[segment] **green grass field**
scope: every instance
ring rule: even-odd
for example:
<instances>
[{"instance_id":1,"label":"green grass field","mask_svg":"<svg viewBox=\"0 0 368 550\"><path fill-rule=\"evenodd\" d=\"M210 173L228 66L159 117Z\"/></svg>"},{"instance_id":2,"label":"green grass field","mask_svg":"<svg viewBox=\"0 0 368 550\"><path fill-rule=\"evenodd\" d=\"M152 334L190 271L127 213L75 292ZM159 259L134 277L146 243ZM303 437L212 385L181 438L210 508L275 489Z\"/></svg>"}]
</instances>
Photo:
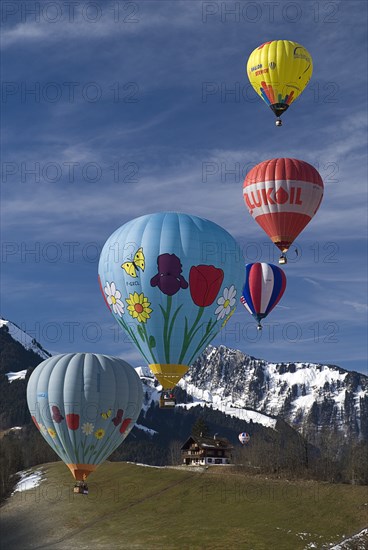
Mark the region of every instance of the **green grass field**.
<instances>
[{"instance_id":1,"label":"green grass field","mask_svg":"<svg viewBox=\"0 0 368 550\"><path fill-rule=\"evenodd\" d=\"M326 548L367 526L368 498L367 487L261 478L235 473L233 468L211 468L202 472L167 468L154 468L122 463L105 463L89 479L89 496L77 495L72 493L73 481L67 468L60 462L42 466L46 479L38 488L16 493L1 508L2 550L53 549L114 549L160 550L164 549L195 550L294 550L310 548Z\"/></svg>"}]
</instances>

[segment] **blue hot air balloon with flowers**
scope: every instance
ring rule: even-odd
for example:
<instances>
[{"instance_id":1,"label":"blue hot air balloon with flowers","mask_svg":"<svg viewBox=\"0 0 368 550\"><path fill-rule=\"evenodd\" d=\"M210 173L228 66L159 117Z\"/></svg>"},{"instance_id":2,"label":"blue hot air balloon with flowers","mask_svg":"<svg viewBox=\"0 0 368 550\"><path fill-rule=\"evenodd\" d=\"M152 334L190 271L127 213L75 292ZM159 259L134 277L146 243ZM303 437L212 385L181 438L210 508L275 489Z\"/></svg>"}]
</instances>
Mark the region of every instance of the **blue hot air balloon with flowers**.
<instances>
[{"instance_id":1,"label":"blue hot air balloon with flowers","mask_svg":"<svg viewBox=\"0 0 368 550\"><path fill-rule=\"evenodd\" d=\"M129 336L162 386L165 391L173 388L198 356L226 323L233 313L239 300L244 280L243 256L235 240L225 229L210 221L196 216L173 212L163 212L141 216L126 223L108 238L102 250L99 263L99 274L100 288L107 306L120 326Z\"/></svg>"},{"instance_id":2,"label":"blue hot air balloon with flowers","mask_svg":"<svg viewBox=\"0 0 368 550\"><path fill-rule=\"evenodd\" d=\"M27 387L27 402L33 422L47 442L66 464L78 482L84 481L125 439L133 427L141 410L143 399L142 384L138 375L130 365L121 359L100 354L84 353L70 353L50 357L37 366L30 376Z\"/></svg>"}]
</instances>

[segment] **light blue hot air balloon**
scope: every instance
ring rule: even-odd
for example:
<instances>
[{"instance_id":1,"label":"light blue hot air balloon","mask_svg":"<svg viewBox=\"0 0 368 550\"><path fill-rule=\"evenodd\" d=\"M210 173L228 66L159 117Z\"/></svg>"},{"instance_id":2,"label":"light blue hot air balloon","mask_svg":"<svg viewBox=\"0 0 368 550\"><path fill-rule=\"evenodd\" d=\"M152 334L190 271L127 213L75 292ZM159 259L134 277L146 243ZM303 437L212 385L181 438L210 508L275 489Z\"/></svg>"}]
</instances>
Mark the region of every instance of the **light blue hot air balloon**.
<instances>
[{"instance_id":1,"label":"light blue hot air balloon","mask_svg":"<svg viewBox=\"0 0 368 550\"><path fill-rule=\"evenodd\" d=\"M243 256L234 238L225 230L213 222L194 216L181 213L163 212L143 216L128 222L114 232L106 242L101 253L99 264L100 287L106 303L118 323L130 337L165 390L173 388L196 358L226 323L234 311L241 295L244 278Z\"/></svg>"},{"instance_id":2,"label":"light blue hot air balloon","mask_svg":"<svg viewBox=\"0 0 368 550\"><path fill-rule=\"evenodd\" d=\"M121 359L104 355L88 353L55 355L39 364L30 377L27 387L27 402L33 421L47 442L68 466L76 480L82 481L118 447L130 432L139 415L143 400L142 384L135 370L127 363Z\"/></svg>"}]
</instances>

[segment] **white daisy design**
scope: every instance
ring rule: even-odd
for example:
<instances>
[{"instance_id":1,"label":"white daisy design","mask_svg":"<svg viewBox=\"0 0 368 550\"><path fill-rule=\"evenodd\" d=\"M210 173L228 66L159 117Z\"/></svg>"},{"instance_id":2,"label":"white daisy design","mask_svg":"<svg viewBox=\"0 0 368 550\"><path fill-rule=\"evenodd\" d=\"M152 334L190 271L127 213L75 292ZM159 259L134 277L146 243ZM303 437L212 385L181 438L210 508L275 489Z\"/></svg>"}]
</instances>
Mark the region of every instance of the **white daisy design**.
<instances>
[{"instance_id":1,"label":"white daisy design","mask_svg":"<svg viewBox=\"0 0 368 550\"><path fill-rule=\"evenodd\" d=\"M38 425L39 425L40 430L43 434L47 434L48 432L46 428L43 424L39 423Z\"/></svg>"},{"instance_id":2,"label":"white daisy design","mask_svg":"<svg viewBox=\"0 0 368 550\"><path fill-rule=\"evenodd\" d=\"M235 301L236 291L234 285L231 285L230 288L225 288L223 292L223 296L220 297L217 301L218 306L215 311L215 315L217 315L217 320L221 320L230 313L231 309L235 304L236 300Z\"/></svg>"},{"instance_id":3,"label":"white daisy design","mask_svg":"<svg viewBox=\"0 0 368 550\"><path fill-rule=\"evenodd\" d=\"M106 282L106 286L104 288L105 293L107 297L107 301L110 307L116 315L118 315L121 317L124 312L124 305L121 299L121 293L116 287L115 282Z\"/></svg>"},{"instance_id":4,"label":"white daisy design","mask_svg":"<svg viewBox=\"0 0 368 550\"><path fill-rule=\"evenodd\" d=\"M92 434L94 429L94 425L91 423L87 422L83 424L81 430L82 428L82 432L86 435L88 435Z\"/></svg>"}]
</instances>

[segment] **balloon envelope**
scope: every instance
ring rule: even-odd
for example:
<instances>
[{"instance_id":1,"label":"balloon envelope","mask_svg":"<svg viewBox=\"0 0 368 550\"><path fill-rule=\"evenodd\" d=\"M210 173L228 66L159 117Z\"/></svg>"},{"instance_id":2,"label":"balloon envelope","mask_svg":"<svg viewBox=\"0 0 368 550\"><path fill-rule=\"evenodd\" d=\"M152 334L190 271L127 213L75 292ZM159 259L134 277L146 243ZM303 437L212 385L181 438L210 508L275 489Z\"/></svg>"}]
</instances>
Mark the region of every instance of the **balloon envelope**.
<instances>
[{"instance_id":1,"label":"balloon envelope","mask_svg":"<svg viewBox=\"0 0 368 550\"><path fill-rule=\"evenodd\" d=\"M324 187L321 176L313 166L304 161L288 158L278 158L264 161L254 167L246 176L243 186L243 192L244 200L250 214L266 233L272 241L282 252L286 252L292 243L311 220L317 211L322 200Z\"/></svg>"},{"instance_id":2,"label":"balloon envelope","mask_svg":"<svg viewBox=\"0 0 368 550\"><path fill-rule=\"evenodd\" d=\"M249 442L250 440L250 435L248 434L249 433L243 432L239 434L238 438L242 445Z\"/></svg>"},{"instance_id":3,"label":"balloon envelope","mask_svg":"<svg viewBox=\"0 0 368 550\"><path fill-rule=\"evenodd\" d=\"M246 279L241 300L246 309L248 310L258 323L268 315L280 300L284 293L286 286L286 277L282 269L272 264L262 263L252 263L246 265Z\"/></svg>"},{"instance_id":4,"label":"balloon envelope","mask_svg":"<svg viewBox=\"0 0 368 550\"><path fill-rule=\"evenodd\" d=\"M39 364L30 377L27 387L27 402L33 421L47 442L66 464L76 480L83 480L118 447L130 432L139 415L142 406L143 394L141 381L133 368L121 359L92 353L77 353L53 356Z\"/></svg>"},{"instance_id":5,"label":"balloon envelope","mask_svg":"<svg viewBox=\"0 0 368 550\"><path fill-rule=\"evenodd\" d=\"M244 283L243 256L236 242L230 234L217 224L198 217L180 213L167 213L163 212L144 216L130 221L114 232L106 242L101 253L99 265L100 288L106 303L116 320L129 336L146 361L164 389L172 388L188 370L189 366L221 329L234 311Z\"/></svg>"},{"instance_id":6,"label":"balloon envelope","mask_svg":"<svg viewBox=\"0 0 368 550\"><path fill-rule=\"evenodd\" d=\"M311 56L307 50L301 45L295 42L287 40L275 40L265 43L255 49L251 54L248 60L247 67L247 72L250 82L257 93L273 111L277 117L288 109L289 105L300 95L307 85L312 75L313 65Z\"/></svg>"}]
</instances>

